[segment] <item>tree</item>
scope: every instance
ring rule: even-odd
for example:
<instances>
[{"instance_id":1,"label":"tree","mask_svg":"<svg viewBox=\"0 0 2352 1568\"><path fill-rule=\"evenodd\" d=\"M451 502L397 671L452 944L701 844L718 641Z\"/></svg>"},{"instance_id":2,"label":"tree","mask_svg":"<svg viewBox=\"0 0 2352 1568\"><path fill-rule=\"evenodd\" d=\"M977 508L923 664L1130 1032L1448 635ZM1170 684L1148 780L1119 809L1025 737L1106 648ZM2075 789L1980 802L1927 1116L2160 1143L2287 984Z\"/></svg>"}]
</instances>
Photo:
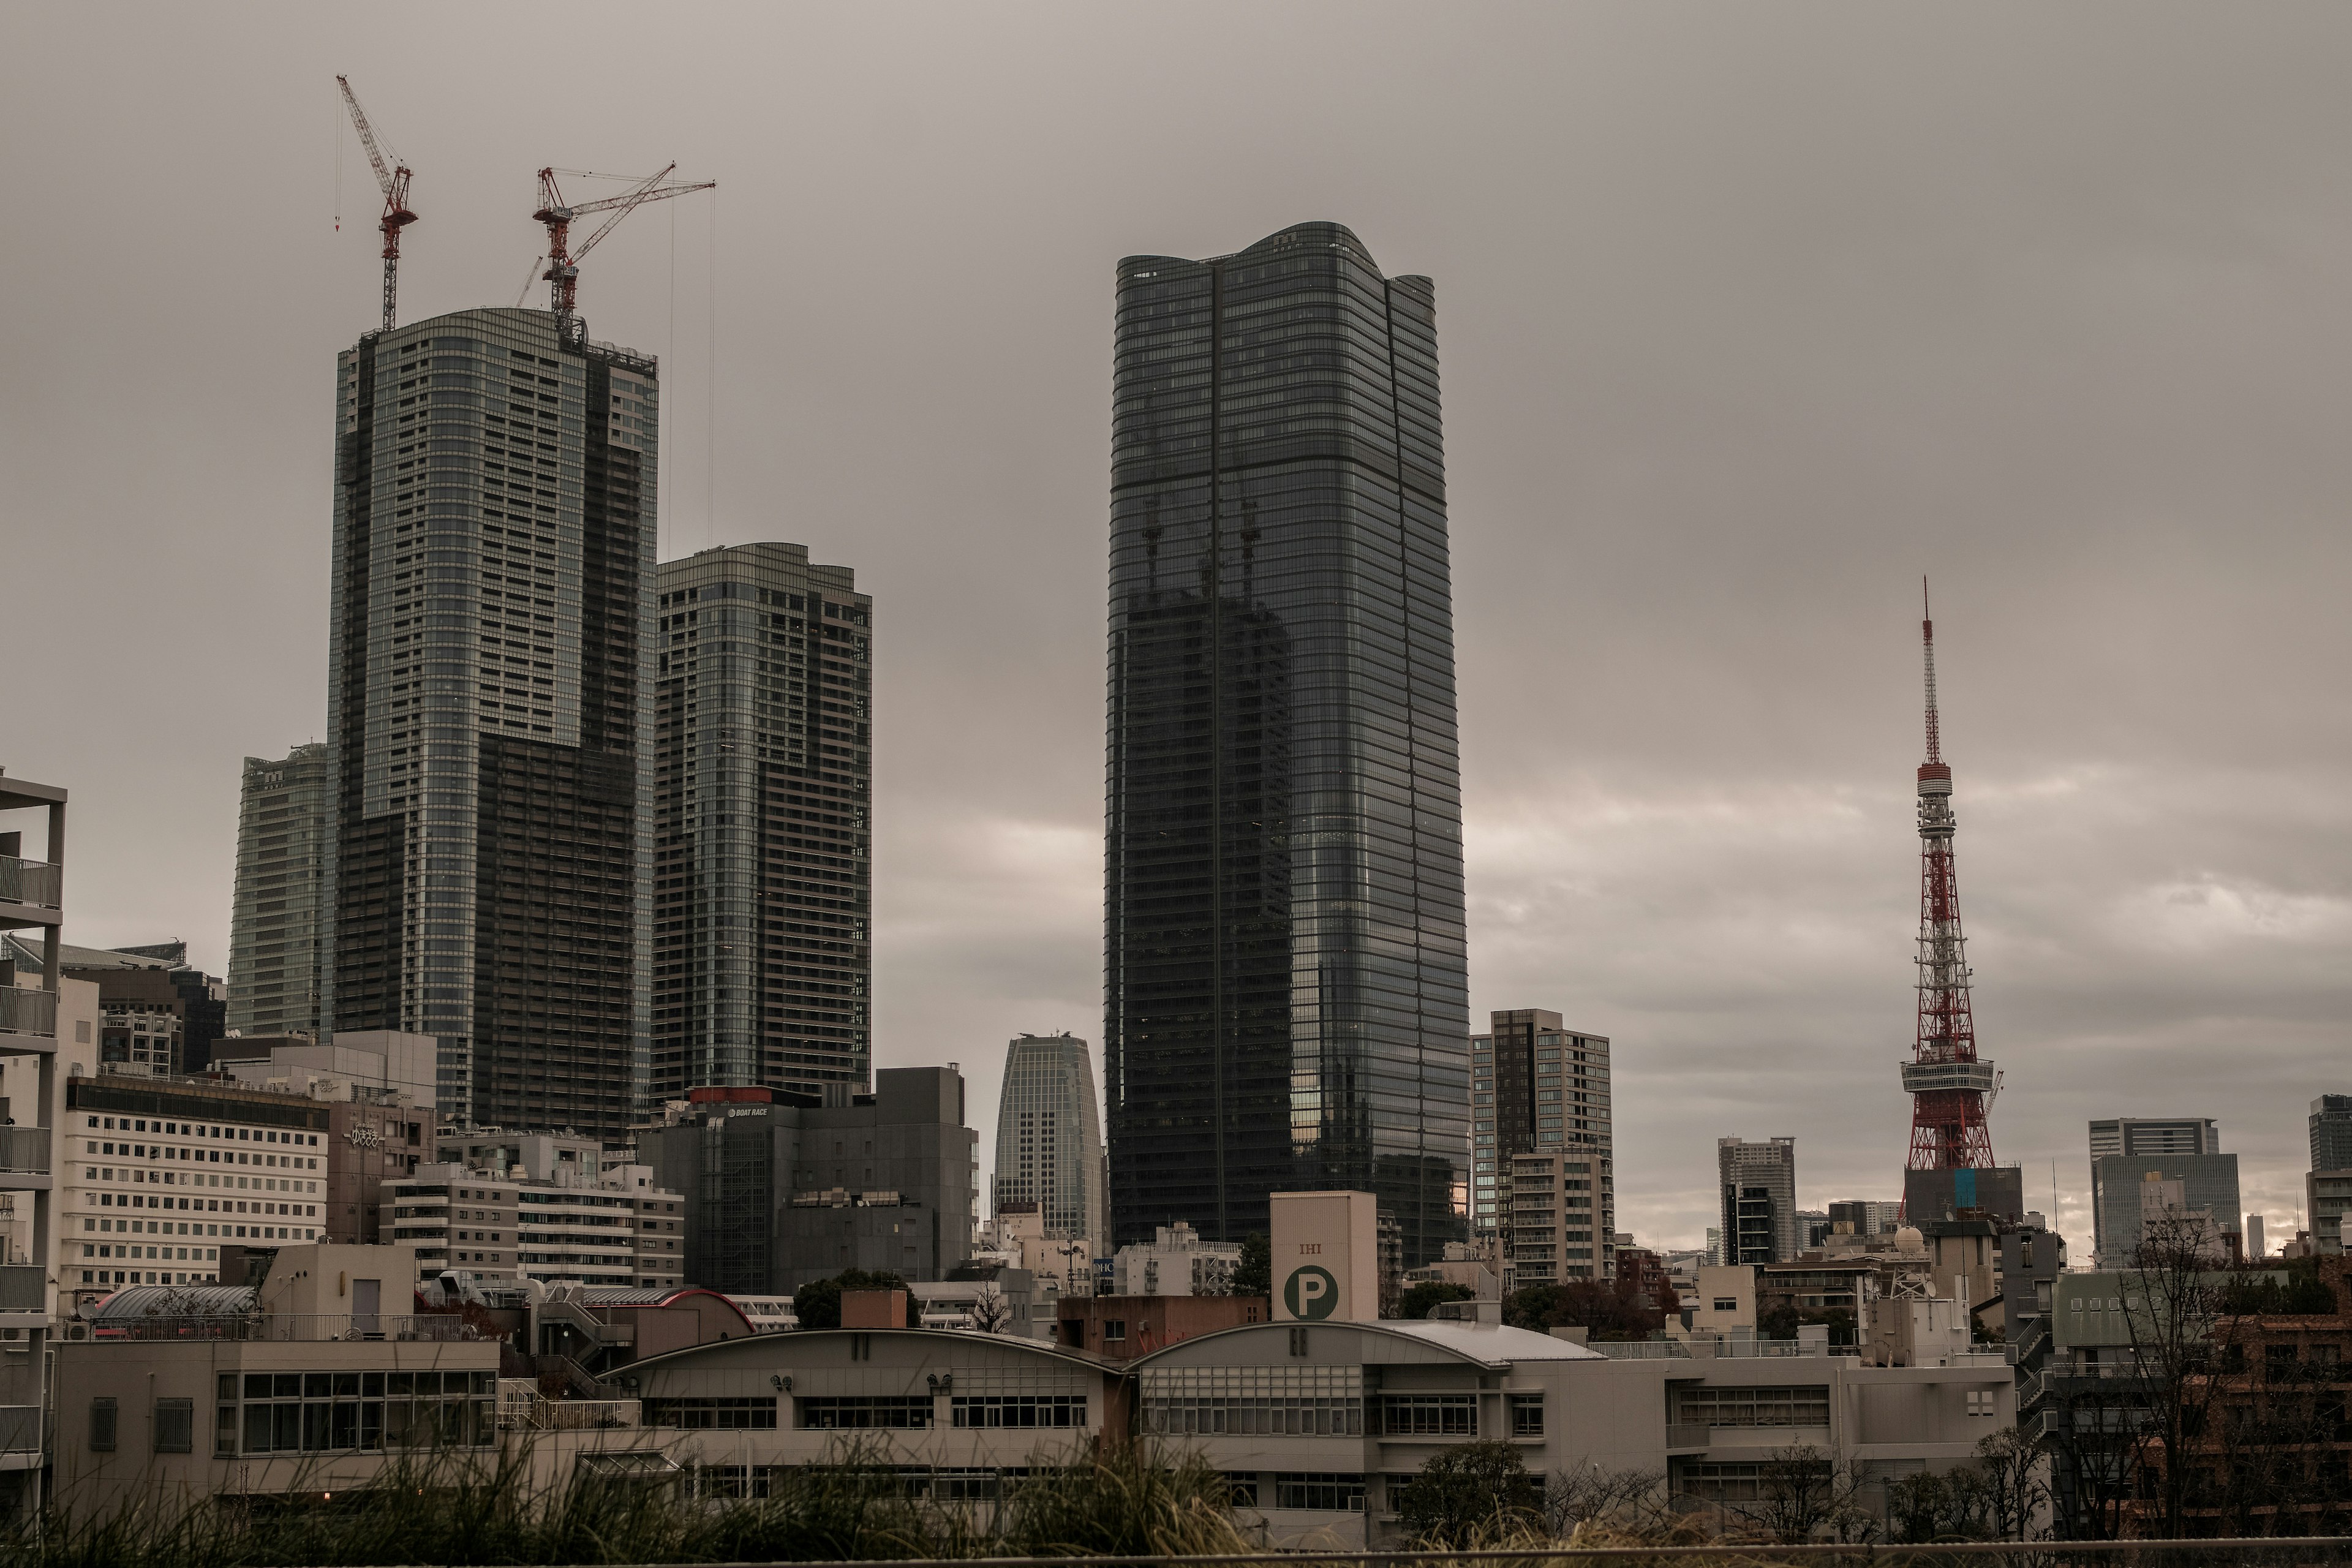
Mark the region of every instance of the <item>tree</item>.
<instances>
[{"instance_id":1,"label":"tree","mask_svg":"<svg viewBox=\"0 0 2352 1568\"><path fill-rule=\"evenodd\" d=\"M1587 1328L1592 1340L1626 1341L1648 1339L1664 1329L1664 1315L1628 1281L1623 1284L1579 1280L1560 1285L1528 1286L1512 1293L1504 1302L1503 1315L1506 1324L1541 1332L1557 1326Z\"/></svg>"},{"instance_id":2,"label":"tree","mask_svg":"<svg viewBox=\"0 0 2352 1568\"><path fill-rule=\"evenodd\" d=\"M896 1289L907 1292L906 1327L919 1327L919 1309L904 1279L892 1271L868 1271L852 1268L835 1278L812 1281L801 1287L794 1294L795 1313L803 1329L838 1329L841 1324L841 1295L844 1289Z\"/></svg>"},{"instance_id":3,"label":"tree","mask_svg":"<svg viewBox=\"0 0 2352 1568\"><path fill-rule=\"evenodd\" d=\"M1011 1308L1003 1292L992 1281L982 1285L977 1292L968 1315L970 1328L985 1334L1000 1334L1005 1332L1011 1323Z\"/></svg>"},{"instance_id":4,"label":"tree","mask_svg":"<svg viewBox=\"0 0 2352 1568\"><path fill-rule=\"evenodd\" d=\"M1549 1535L1565 1541L1587 1524L1620 1522L1639 1530L1658 1521L1667 1505L1666 1479L1662 1472L1630 1469L1604 1470L1596 1461L1581 1468L1569 1468L1554 1474L1546 1487L1543 1502L1545 1522Z\"/></svg>"},{"instance_id":5,"label":"tree","mask_svg":"<svg viewBox=\"0 0 2352 1568\"><path fill-rule=\"evenodd\" d=\"M1402 1320L1412 1321L1428 1318L1438 1303L1475 1299L1475 1291L1469 1287L1444 1281L1423 1281L1413 1285L1404 1291L1400 1303L1398 1316Z\"/></svg>"},{"instance_id":6,"label":"tree","mask_svg":"<svg viewBox=\"0 0 2352 1568\"><path fill-rule=\"evenodd\" d=\"M1759 1496L1751 1502L1733 1505L1733 1510L1784 1545L1804 1542L1825 1531L1840 1542L1867 1541L1877 1526L1856 1502L1861 1482L1853 1467L1841 1457L1807 1444L1773 1450L1759 1467Z\"/></svg>"},{"instance_id":7,"label":"tree","mask_svg":"<svg viewBox=\"0 0 2352 1568\"><path fill-rule=\"evenodd\" d=\"M1995 1540L2032 1540L2051 1504L2050 1456L2017 1427L2011 1426L1987 1436L1978 1443L1975 1467L1983 1478L1986 1521Z\"/></svg>"},{"instance_id":8,"label":"tree","mask_svg":"<svg viewBox=\"0 0 2352 1568\"><path fill-rule=\"evenodd\" d=\"M2138 1472L2155 1481L2156 1523L2164 1538L2178 1539L2186 1531L2194 1474L2189 1454L2205 1434L2212 1401L2221 1381L2213 1374L2216 1331L2225 1314L2227 1280L2220 1269L2211 1221L2201 1213L2171 1209L2147 1222L2147 1229L2121 1280L2123 1315L2147 1411L2132 1449Z\"/></svg>"},{"instance_id":9,"label":"tree","mask_svg":"<svg viewBox=\"0 0 2352 1568\"><path fill-rule=\"evenodd\" d=\"M1447 1449L1429 1458L1417 1475L1397 1491L1394 1503L1406 1535L1422 1545L1459 1548L1542 1522L1542 1497L1535 1479L1528 1474L1518 1451L1507 1442L1486 1439Z\"/></svg>"},{"instance_id":10,"label":"tree","mask_svg":"<svg viewBox=\"0 0 2352 1568\"><path fill-rule=\"evenodd\" d=\"M1271 1298L1273 1286L1270 1241L1265 1233L1251 1232L1241 1242L1240 1258L1229 1275L1228 1293L1234 1296L1256 1296Z\"/></svg>"}]
</instances>

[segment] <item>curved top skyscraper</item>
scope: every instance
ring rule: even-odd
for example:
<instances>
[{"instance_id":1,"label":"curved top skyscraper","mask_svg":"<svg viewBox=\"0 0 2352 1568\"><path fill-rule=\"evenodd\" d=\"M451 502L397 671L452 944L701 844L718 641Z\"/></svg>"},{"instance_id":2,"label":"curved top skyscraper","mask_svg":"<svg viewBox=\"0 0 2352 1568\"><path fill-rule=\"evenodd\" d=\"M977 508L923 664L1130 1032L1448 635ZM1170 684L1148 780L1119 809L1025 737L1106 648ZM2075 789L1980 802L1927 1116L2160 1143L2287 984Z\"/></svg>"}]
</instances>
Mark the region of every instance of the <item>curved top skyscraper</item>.
<instances>
[{"instance_id":1,"label":"curved top skyscraper","mask_svg":"<svg viewBox=\"0 0 2352 1568\"><path fill-rule=\"evenodd\" d=\"M1339 225L1310 222L1213 260L1135 256L1120 263L1116 336L1107 805L1106 1066L1114 1236L1126 1242L1180 1219L1224 1240L1267 1229L1269 1192L1343 1187L1372 1191L1401 1229L1408 1266L1464 1233L1469 1142L1468 1029L1453 637L1433 289L1425 277L1385 278L1358 237Z\"/></svg>"}]
</instances>

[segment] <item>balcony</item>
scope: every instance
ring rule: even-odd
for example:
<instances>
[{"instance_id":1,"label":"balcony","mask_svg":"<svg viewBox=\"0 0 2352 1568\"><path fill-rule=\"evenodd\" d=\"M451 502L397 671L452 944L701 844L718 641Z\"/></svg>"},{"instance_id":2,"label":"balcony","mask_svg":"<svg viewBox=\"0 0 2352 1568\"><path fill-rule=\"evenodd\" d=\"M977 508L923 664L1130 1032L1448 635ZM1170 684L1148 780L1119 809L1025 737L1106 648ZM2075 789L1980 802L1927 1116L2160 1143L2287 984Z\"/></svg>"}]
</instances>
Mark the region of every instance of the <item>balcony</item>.
<instances>
[{"instance_id":1,"label":"balcony","mask_svg":"<svg viewBox=\"0 0 2352 1568\"><path fill-rule=\"evenodd\" d=\"M54 926L61 923L62 874L58 865L0 854L0 927Z\"/></svg>"},{"instance_id":2,"label":"balcony","mask_svg":"<svg viewBox=\"0 0 2352 1568\"><path fill-rule=\"evenodd\" d=\"M58 997L54 992L14 985L0 985L0 1043L11 1037L27 1037L51 1043L55 1040Z\"/></svg>"},{"instance_id":3,"label":"balcony","mask_svg":"<svg viewBox=\"0 0 2352 1568\"><path fill-rule=\"evenodd\" d=\"M0 1265L0 1313L45 1313L47 1310L47 1277L45 1268L37 1265Z\"/></svg>"},{"instance_id":4,"label":"balcony","mask_svg":"<svg viewBox=\"0 0 2352 1568\"><path fill-rule=\"evenodd\" d=\"M38 1126L0 1126L0 1186L25 1184L7 1183L5 1178L12 1176L47 1176L51 1171L51 1129Z\"/></svg>"},{"instance_id":5,"label":"balcony","mask_svg":"<svg viewBox=\"0 0 2352 1568\"><path fill-rule=\"evenodd\" d=\"M38 1468L44 1460L43 1410L38 1405L0 1405L0 1470L17 1470Z\"/></svg>"}]
</instances>

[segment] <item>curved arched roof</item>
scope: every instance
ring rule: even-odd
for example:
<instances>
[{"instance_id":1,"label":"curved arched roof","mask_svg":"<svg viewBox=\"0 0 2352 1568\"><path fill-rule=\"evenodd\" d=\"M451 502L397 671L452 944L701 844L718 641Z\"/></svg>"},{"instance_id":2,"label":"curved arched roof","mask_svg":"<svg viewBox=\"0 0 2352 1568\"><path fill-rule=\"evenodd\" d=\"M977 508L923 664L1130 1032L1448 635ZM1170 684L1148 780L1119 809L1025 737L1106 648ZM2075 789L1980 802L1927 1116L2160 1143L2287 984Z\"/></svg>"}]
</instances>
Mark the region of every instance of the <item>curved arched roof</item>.
<instances>
[{"instance_id":1,"label":"curved arched roof","mask_svg":"<svg viewBox=\"0 0 2352 1568\"><path fill-rule=\"evenodd\" d=\"M1095 1352L1062 1346L1047 1341L961 1330L894 1328L867 1330L826 1329L754 1333L740 1339L718 1341L649 1356L615 1370L614 1375L635 1375L649 1370L672 1369L697 1357L740 1356L751 1348L761 1356L795 1361L850 1334L863 1334L872 1338L919 1341L941 1349L988 1350L1033 1354L1111 1373L1122 1372L1124 1363L1109 1361Z\"/></svg>"},{"instance_id":2,"label":"curved arched roof","mask_svg":"<svg viewBox=\"0 0 2352 1568\"><path fill-rule=\"evenodd\" d=\"M1384 1357L1376 1346L1360 1344L1352 1360L1369 1363L1385 1360L1455 1361L1496 1371L1524 1361L1606 1361L1601 1353L1571 1342L1517 1328L1446 1321L1370 1321L1267 1322L1241 1325L1184 1339L1138 1358L1131 1365L1139 1370L1152 1363L1213 1361L1221 1341L1229 1352L1236 1336L1281 1333L1304 1326L1319 1335L1353 1333L1390 1342L1396 1354Z\"/></svg>"}]
</instances>

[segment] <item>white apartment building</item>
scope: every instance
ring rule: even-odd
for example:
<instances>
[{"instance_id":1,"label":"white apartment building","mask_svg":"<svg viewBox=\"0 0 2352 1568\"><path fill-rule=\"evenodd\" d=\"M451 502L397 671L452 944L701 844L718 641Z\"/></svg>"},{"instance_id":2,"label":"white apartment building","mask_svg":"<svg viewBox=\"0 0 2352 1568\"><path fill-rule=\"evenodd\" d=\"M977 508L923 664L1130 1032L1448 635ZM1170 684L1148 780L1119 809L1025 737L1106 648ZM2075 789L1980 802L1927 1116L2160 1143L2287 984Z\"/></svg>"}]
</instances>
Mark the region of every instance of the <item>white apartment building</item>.
<instances>
[{"instance_id":1,"label":"white apartment building","mask_svg":"<svg viewBox=\"0 0 2352 1568\"><path fill-rule=\"evenodd\" d=\"M1581 1146L1564 1150L1518 1154L1510 1159L1507 1237L1514 1288L1593 1279L1590 1259L1597 1244L1611 1239L1604 1232L1609 1206L1604 1162L1598 1148ZM1604 1231L1596 1236L1596 1215ZM1613 1259L1613 1245L1602 1254Z\"/></svg>"},{"instance_id":2,"label":"white apartment building","mask_svg":"<svg viewBox=\"0 0 2352 1568\"><path fill-rule=\"evenodd\" d=\"M458 1161L420 1166L413 1176L384 1184L384 1239L415 1247L424 1273L460 1270L488 1280L570 1281L614 1287L673 1287L684 1283L684 1215L682 1194L656 1187L650 1167L621 1164L599 1171L593 1141L585 1141L587 1163L557 1166L547 1176L531 1176L524 1166L472 1166Z\"/></svg>"},{"instance_id":3,"label":"white apartment building","mask_svg":"<svg viewBox=\"0 0 2352 1568\"><path fill-rule=\"evenodd\" d=\"M1180 1221L1172 1226L1157 1227L1153 1243L1134 1243L1119 1249L1113 1259L1113 1293L1120 1295L1219 1295L1228 1293L1231 1276L1240 1258L1239 1244L1212 1242L1201 1237L1187 1222Z\"/></svg>"}]
</instances>

